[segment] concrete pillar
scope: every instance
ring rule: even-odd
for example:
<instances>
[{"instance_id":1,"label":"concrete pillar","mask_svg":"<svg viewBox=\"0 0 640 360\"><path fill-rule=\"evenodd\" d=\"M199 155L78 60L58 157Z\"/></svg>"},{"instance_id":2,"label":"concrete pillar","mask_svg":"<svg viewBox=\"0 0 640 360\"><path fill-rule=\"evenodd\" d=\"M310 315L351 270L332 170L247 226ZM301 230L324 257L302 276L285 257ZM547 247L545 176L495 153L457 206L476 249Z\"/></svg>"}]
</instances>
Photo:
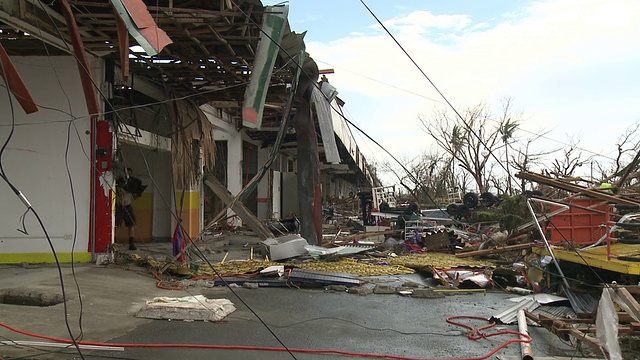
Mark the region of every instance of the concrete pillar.
<instances>
[{"instance_id":1,"label":"concrete pillar","mask_svg":"<svg viewBox=\"0 0 640 360\"><path fill-rule=\"evenodd\" d=\"M311 58L307 57L303 66L303 72L300 78L296 94L297 106L294 120L297 138L298 188L298 194L300 229L301 236L305 238L310 244L316 245L322 242L322 203L317 138L314 124L311 114L310 98L313 87L317 81L319 75L317 66Z\"/></svg>"}]
</instances>

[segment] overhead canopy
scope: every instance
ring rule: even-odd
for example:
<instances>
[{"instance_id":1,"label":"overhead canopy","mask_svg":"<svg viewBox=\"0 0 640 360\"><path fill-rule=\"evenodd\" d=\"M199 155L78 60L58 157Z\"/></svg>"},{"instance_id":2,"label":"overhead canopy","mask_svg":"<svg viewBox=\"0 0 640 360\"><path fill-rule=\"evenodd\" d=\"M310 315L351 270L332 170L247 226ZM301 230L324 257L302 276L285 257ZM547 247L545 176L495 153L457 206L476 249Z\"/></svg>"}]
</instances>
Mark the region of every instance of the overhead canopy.
<instances>
[{"instance_id":1,"label":"overhead canopy","mask_svg":"<svg viewBox=\"0 0 640 360\"><path fill-rule=\"evenodd\" d=\"M235 116L241 116L241 107L261 33L259 28L266 8L257 0L143 0L149 13L157 25L173 42L153 57L134 45L139 45L137 38L129 37L131 48L126 50L130 59L130 70L134 77L140 75L187 95L192 95L197 103L213 102L214 106L227 109ZM41 56L71 54L71 38L61 11L59 1L43 2L35 0L0 1L0 40L10 56ZM115 11L109 1L99 0L78 1L69 0L86 51L100 57L114 58L116 65L120 65L118 33ZM281 111L277 108L286 101L287 87L291 80L291 69L276 63L278 70L273 73L267 95L264 119L267 127L270 121L277 123ZM61 33L64 42L58 39ZM288 25L284 32L290 32Z\"/></svg>"}]
</instances>

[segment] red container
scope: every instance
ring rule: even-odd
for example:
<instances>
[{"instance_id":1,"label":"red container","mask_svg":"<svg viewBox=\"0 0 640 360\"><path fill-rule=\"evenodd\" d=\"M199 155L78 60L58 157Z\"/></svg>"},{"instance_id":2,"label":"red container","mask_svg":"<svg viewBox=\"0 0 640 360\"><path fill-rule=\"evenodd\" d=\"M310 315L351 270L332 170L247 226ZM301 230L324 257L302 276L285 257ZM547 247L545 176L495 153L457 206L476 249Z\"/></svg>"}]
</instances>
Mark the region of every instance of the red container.
<instances>
[{"instance_id":1,"label":"red container","mask_svg":"<svg viewBox=\"0 0 640 360\"><path fill-rule=\"evenodd\" d=\"M602 203L602 200L590 199L573 199L568 203L579 207L572 207L564 212L551 217L550 222L546 227L548 239L553 244L560 244L565 243L565 239L577 245L588 245L597 242L606 232L606 224L607 218L606 213L607 207L606 203L591 210L585 209L596 204ZM561 208L557 206L551 206L551 212Z\"/></svg>"}]
</instances>

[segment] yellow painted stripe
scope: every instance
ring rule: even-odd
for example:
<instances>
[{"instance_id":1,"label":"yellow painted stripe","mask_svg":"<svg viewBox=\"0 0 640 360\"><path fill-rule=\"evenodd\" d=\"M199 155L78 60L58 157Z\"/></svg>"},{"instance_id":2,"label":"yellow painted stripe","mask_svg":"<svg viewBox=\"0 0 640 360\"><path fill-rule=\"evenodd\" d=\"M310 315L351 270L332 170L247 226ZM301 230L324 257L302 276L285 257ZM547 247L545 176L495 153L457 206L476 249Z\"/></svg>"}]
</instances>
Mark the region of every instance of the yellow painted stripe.
<instances>
[{"instance_id":1,"label":"yellow painted stripe","mask_svg":"<svg viewBox=\"0 0 640 360\"><path fill-rule=\"evenodd\" d=\"M554 254L557 259L571 262L585 266L585 261L592 267L598 268L631 275L640 275L640 262L632 262L615 259L608 260L606 253L606 246L599 247L583 251L579 255L575 252L557 249L553 249ZM633 254L634 245L624 244L615 244L610 247L613 255L628 256ZM533 248L532 252L543 255L549 255L548 250L541 248ZM634 251L637 252L637 246Z\"/></svg>"},{"instance_id":2,"label":"yellow painted stripe","mask_svg":"<svg viewBox=\"0 0 640 360\"><path fill-rule=\"evenodd\" d=\"M0 264L6 264L35 263L55 263L55 259L52 253L0 253ZM92 254L88 252L75 252L73 254L74 262L79 263L92 262ZM71 263L71 253L69 252L62 253L58 252L57 254L58 258L61 263Z\"/></svg>"},{"instance_id":3,"label":"yellow painted stripe","mask_svg":"<svg viewBox=\"0 0 640 360\"><path fill-rule=\"evenodd\" d=\"M132 202L132 206L134 210L134 212L138 210L153 210L153 193L151 192L145 192L138 198L133 200Z\"/></svg>"},{"instance_id":4,"label":"yellow painted stripe","mask_svg":"<svg viewBox=\"0 0 640 360\"><path fill-rule=\"evenodd\" d=\"M115 214L116 208L116 192L114 189L110 189L109 192L111 204L111 210L112 214Z\"/></svg>"},{"instance_id":5,"label":"yellow painted stripe","mask_svg":"<svg viewBox=\"0 0 640 360\"><path fill-rule=\"evenodd\" d=\"M196 191L190 192L186 191L184 194L184 199L183 210L200 209L200 192ZM177 207L180 208L180 204L182 193L178 191L175 195L178 202Z\"/></svg>"}]
</instances>

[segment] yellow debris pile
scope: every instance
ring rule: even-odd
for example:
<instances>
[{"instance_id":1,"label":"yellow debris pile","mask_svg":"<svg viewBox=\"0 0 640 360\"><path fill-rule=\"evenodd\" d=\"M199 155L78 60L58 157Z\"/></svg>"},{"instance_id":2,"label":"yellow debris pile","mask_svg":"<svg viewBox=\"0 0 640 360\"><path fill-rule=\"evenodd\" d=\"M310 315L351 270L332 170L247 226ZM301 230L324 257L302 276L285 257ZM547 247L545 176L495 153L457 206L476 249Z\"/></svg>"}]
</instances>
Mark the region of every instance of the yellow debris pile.
<instances>
[{"instance_id":1,"label":"yellow debris pile","mask_svg":"<svg viewBox=\"0 0 640 360\"><path fill-rule=\"evenodd\" d=\"M249 274L254 273L262 269L270 266L281 265L288 267L293 267L310 270L351 274L361 276L376 276L410 274L416 271L400 265L380 265L363 262L359 262L353 259L345 258L338 261L317 261L293 264L291 263L280 263L269 261L258 261L254 260L240 261L233 261L222 263L212 263L218 273L222 275ZM210 277L218 275L208 264L191 265L190 268L183 264L178 266L174 265L170 266L167 270L172 273L186 276L197 277ZM160 269L166 264L147 257L142 257L136 254L132 254L131 258L141 265L145 265L155 269Z\"/></svg>"},{"instance_id":2,"label":"yellow debris pile","mask_svg":"<svg viewBox=\"0 0 640 360\"><path fill-rule=\"evenodd\" d=\"M348 258L344 258L334 262L322 262L320 261L300 264L296 264L295 267L301 268L307 270L344 273L362 276L374 276L393 275L410 274L416 272L412 269L401 265L379 265L363 262Z\"/></svg>"},{"instance_id":3,"label":"yellow debris pile","mask_svg":"<svg viewBox=\"0 0 640 360\"><path fill-rule=\"evenodd\" d=\"M449 254L430 252L432 253L413 254L401 256L389 260L390 265L402 266L418 270L422 270L430 266L437 268L456 268L460 267L467 268L478 268L495 267L496 265L489 261L481 260L477 260L469 258L458 258L454 255Z\"/></svg>"},{"instance_id":4,"label":"yellow debris pile","mask_svg":"<svg viewBox=\"0 0 640 360\"><path fill-rule=\"evenodd\" d=\"M248 260L246 261L234 261L222 263L212 263L218 273L222 275L247 274L255 273L264 268L271 266L285 265L277 262L265 261ZM195 276L200 277L215 276L216 274L207 263L202 263Z\"/></svg>"},{"instance_id":5,"label":"yellow debris pile","mask_svg":"<svg viewBox=\"0 0 640 360\"><path fill-rule=\"evenodd\" d=\"M230 276L240 274L251 274L269 266L282 265L289 268L293 267L308 270L350 274L361 276L376 276L410 274L418 270L422 270L431 266L438 268L454 268L458 267L477 268L496 267L492 262L476 260L468 258L458 258L453 255L438 253L426 253L422 254L413 254L401 256L383 261L389 264L375 264L344 257L338 261L316 261L300 263L281 263L270 261L249 260L245 261L233 261L222 263L212 263L218 274ZM182 264L178 266L173 265L168 268L169 272L192 277L208 277L217 276L216 272L206 264L193 265ZM141 265L145 264L152 268L159 269L163 267L165 263L133 254L132 258Z\"/></svg>"}]
</instances>

